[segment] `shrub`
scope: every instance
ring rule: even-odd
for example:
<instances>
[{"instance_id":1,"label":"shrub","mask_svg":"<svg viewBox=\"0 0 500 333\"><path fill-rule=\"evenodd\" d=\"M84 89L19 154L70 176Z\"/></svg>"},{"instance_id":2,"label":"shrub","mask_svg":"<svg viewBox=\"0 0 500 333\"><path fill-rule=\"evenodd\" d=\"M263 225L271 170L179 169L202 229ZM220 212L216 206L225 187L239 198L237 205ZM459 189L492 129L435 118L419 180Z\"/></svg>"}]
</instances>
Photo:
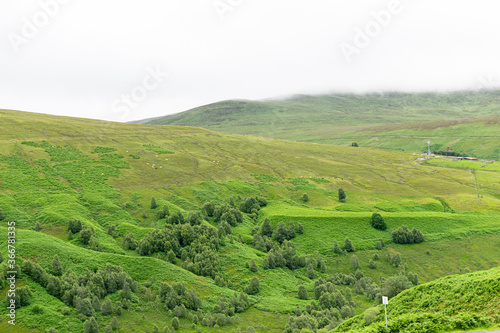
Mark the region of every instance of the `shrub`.
<instances>
[{"instance_id":1,"label":"shrub","mask_svg":"<svg viewBox=\"0 0 500 333\"><path fill-rule=\"evenodd\" d=\"M308 298L307 290L306 290L305 286L301 285L298 288L298 298L300 299L307 300Z\"/></svg>"},{"instance_id":2,"label":"shrub","mask_svg":"<svg viewBox=\"0 0 500 333\"><path fill-rule=\"evenodd\" d=\"M382 283L381 294L390 298L391 298L397 295L401 292L412 287L413 286L406 276L402 275L398 275L396 276L392 276L387 279Z\"/></svg>"},{"instance_id":3,"label":"shrub","mask_svg":"<svg viewBox=\"0 0 500 333\"><path fill-rule=\"evenodd\" d=\"M357 270L359 267L359 262L357 256L353 255L350 260L350 266L352 270Z\"/></svg>"},{"instance_id":4,"label":"shrub","mask_svg":"<svg viewBox=\"0 0 500 333\"><path fill-rule=\"evenodd\" d=\"M348 252L354 252L355 250L355 249L352 243L349 239L349 238L346 237L344 243L344 250Z\"/></svg>"},{"instance_id":5,"label":"shrub","mask_svg":"<svg viewBox=\"0 0 500 333\"><path fill-rule=\"evenodd\" d=\"M113 310L112 309L112 305L109 299L107 298L106 298L103 303L101 309L102 307L101 312L103 316L111 315Z\"/></svg>"},{"instance_id":6,"label":"shrub","mask_svg":"<svg viewBox=\"0 0 500 333\"><path fill-rule=\"evenodd\" d=\"M171 326L175 329L178 329L180 325L179 319L176 317L174 317L171 322Z\"/></svg>"},{"instance_id":7,"label":"shrub","mask_svg":"<svg viewBox=\"0 0 500 333\"><path fill-rule=\"evenodd\" d=\"M249 284L245 289L245 293L249 295L254 295L260 292L260 285L259 280L257 277L253 277Z\"/></svg>"},{"instance_id":8,"label":"shrub","mask_svg":"<svg viewBox=\"0 0 500 333\"><path fill-rule=\"evenodd\" d=\"M378 308L377 307L374 307L367 309L364 314L364 321L366 325L370 325L372 323L376 320L376 318L380 312Z\"/></svg>"},{"instance_id":9,"label":"shrub","mask_svg":"<svg viewBox=\"0 0 500 333\"><path fill-rule=\"evenodd\" d=\"M152 209L156 209L158 206L154 197L153 196L151 200L150 207Z\"/></svg>"},{"instance_id":10,"label":"shrub","mask_svg":"<svg viewBox=\"0 0 500 333\"><path fill-rule=\"evenodd\" d=\"M371 219L371 225L376 229L381 230L385 230L387 229L387 225L384 220L382 216L378 213L373 213Z\"/></svg>"},{"instance_id":11,"label":"shrub","mask_svg":"<svg viewBox=\"0 0 500 333\"><path fill-rule=\"evenodd\" d=\"M424 241L424 237L420 230L414 228L410 231L406 225L404 225L392 231L392 239L394 243L403 244L405 244L420 243Z\"/></svg>"},{"instance_id":12,"label":"shrub","mask_svg":"<svg viewBox=\"0 0 500 333\"><path fill-rule=\"evenodd\" d=\"M90 319L86 320L83 326L83 333L99 333L99 328L97 323L94 317L90 317Z\"/></svg>"},{"instance_id":13,"label":"shrub","mask_svg":"<svg viewBox=\"0 0 500 333\"><path fill-rule=\"evenodd\" d=\"M258 270L257 266L254 260L255 259L251 259L250 263L249 264L249 270L253 272L257 272Z\"/></svg>"},{"instance_id":14,"label":"shrub","mask_svg":"<svg viewBox=\"0 0 500 333\"><path fill-rule=\"evenodd\" d=\"M63 272L62 266L60 262L57 254L56 254L52 262L52 273L57 276L61 276Z\"/></svg>"},{"instance_id":15,"label":"shrub","mask_svg":"<svg viewBox=\"0 0 500 333\"><path fill-rule=\"evenodd\" d=\"M307 275L309 279L314 279L315 276L315 272L312 264L309 264L307 268Z\"/></svg>"},{"instance_id":16,"label":"shrub","mask_svg":"<svg viewBox=\"0 0 500 333\"><path fill-rule=\"evenodd\" d=\"M339 202L345 202L346 200L346 195L343 189L341 188L339 188L338 192L338 196Z\"/></svg>"},{"instance_id":17,"label":"shrub","mask_svg":"<svg viewBox=\"0 0 500 333\"><path fill-rule=\"evenodd\" d=\"M69 220L68 225L68 231L69 231L73 234L80 232L82 229L82 224L80 220Z\"/></svg>"},{"instance_id":18,"label":"shrub","mask_svg":"<svg viewBox=\"0 0 500 333\"><path fill-rule=\"evenodd\" d=\"M301 199L302 201L307 202L309 201L309 199L308 195L304 193Z\"/></svg>"},{"instance_id":19,"label":"shrub","mask_svg":"<svg viewBox=\"0 0 500 333\"><path fill-rule=\"evenodd\" d=\"M128 232L124 237L123 241L125 249L130 250L134 250L136 249L138 244L136 240L135 241L135 236L130 232Z\"/></svg>"},{"instance_id":20,"label":"shrub","mask_svg":"<svg viewBox=\"0 0 500 333\"><path fill-rule=\"evenodd\" d=\"M337 254L341 254L343 253L342 248L341 250L336 240L334 242L334 247L333 252Z\"/></svg>"},{"instance_id":21,"label":"shrub","mask_svg":"<svg viewBox=\"0 0 500 333\"><path fill-rule=\"evenodd\" d=\"M94 232L93 228L86 225L81 229L80 236L80 240L83 244L88 245L92 236L94 236Z\"/></svg>"}]
</instances>

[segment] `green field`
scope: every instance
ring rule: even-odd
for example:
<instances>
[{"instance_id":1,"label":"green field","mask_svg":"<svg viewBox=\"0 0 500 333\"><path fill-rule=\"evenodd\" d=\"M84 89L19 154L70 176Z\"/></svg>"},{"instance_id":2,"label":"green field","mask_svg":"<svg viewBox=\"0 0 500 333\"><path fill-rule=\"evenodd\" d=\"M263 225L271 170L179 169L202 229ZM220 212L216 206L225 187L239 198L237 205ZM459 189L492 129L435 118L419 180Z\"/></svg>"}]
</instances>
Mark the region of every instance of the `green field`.
<instances>
[{"instance_id":1,"label":"green field","mask_svg":"<svg viewBox=\"0 0 500 333\"><path fill-rule=\"evenodd\" d=\"M319 96L311 96L301 95L282 100L256 101L225 101L200 107L177 114L140 121L149 124L195 126L226 133L250 135L272 138L350 146L354 141L360 146L366 147L414 152L419 153L427 151L427 140L431 141L435 148L448 149L483 158L500 160L499 137L500 96L498 91L469 91L439 94L427 93L396 93L357 95L351 94L335 94Z\"/></svg>"},{"instance_id":2,"label":"green field","mask_svg":"<svg viewBox=\"0 0 500 333\"><path fill-rule=\"evenodd\" d=\"M500 265L500 162L481 165L475 172L480 199L477 194L469 163L437 160L417 162L414 154L408 152L288 141L219 133L193 127L127 124L0 110L0 207L6 217L0 221L0 251L7 264L7 221L16 221L16 264L31 259L50 274L53 258L57 253L65 273L69 269L78 275L89 276L107 264L119 265L139 286L132 296L129 309L109 316L96 312L95 317L102 333L115 315L123 332L153 332L154 328L171 327L175 312L167 309L159 297L161 283L183 283L201 296L200 311L188 310L176 332L284 332L297 307L303 312L315 300L315 282L328 280L340 273L348 275L356 273L351 267L352 256L356 255L362 275L379 286L381 279L411 272L417 275L421 284L445 276L490 269ZM268 203L257 212L242 212L240 221L229 228L233 236L216 232L219 247L214 250L225 285L218 285L212 276L194 273L188 269L189 260L179 251L173 261L161 250L144 256L123 246L129 232L140 242L153 232L169 229L170 222L158 214L167 206L170 215L200 212L206 202L240 208L248 197L264 197ZM44 332L52 327L61 332L82 332L85 319L80 311L48 293L32 274L21 273L17 287L28 285L32 293L30 304L17 310L15 328L2 319L0 331L25 332ZM298 256L313 266L314 278L306 266L263 269L269 254L253 246L254 237L267 217L274 231L280 222L301 224L304 232L291 239ZM215 318L222 296L228 299L245 290L254 276L260 280L260 292L248 296L248 308L214 327L192 322L194 315ZM353 285L335 284L336 297L351 300L345 314L334 315L326 328L355 326L359 319L347 319L378 304ZM395 244L390 232L403 225L421 230L426 240L418 244ZM80 234L68 235L68 221L75 219L94 229L93 237L103 251L94 251ZM376 230L369 224L373 212L380 212L387 224L387 231ZM336 240L342 247L347 236L352 242L356 252L337 254L332 251ZM204 216L201 226L224 228L211 216ZM479 308L472 312L490 318L490 326L499 319ZM299 285L304 286L309 296L307 300L298 298ZM338 200L338 189L343 187L347 196L345 204ZM4 282L0 295L1 302L5 302L8 288ZM113 303L120 300L120 291L107 295ZM369 262L377 253L376 268L369 268ZM482 305L498 301L485 295ZM188 238L188 228L179 232L183 241ZM391 260L398 253L402 262L396 266ZM253 258L257 268L253 271L246 267ZM453 282L458 286L468 282L458 277ZM376 250L376 243L382 239L386 246ZM116 226L115 235L108 232L109 226ZM491 270L488 276L498 276L498 270ZM150 207L153 196L158 207ZM424 285L409 290L426 290ZM182 244L191 251L196 246ZM276 249L279 243L270 241Z\"/></svg>"}]
</instances>

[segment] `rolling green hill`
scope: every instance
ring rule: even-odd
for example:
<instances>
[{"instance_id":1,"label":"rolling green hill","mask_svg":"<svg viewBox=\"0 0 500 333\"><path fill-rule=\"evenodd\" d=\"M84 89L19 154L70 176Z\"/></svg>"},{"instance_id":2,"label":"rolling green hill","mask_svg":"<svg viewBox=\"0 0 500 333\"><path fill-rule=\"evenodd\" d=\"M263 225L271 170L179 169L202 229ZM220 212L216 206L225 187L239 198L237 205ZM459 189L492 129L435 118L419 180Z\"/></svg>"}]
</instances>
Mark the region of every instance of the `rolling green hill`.
<instances>
[{"instance_id":1,"label":"rolling green hill","mask_svg":"<svg viewBox=\"0 0 500 333\"><path fill-rule=\"evenodd\" d=\"M456 275L442 278L437 280L405 291L393 298L388 306L388 332L436 332L453 329L466 330L481 325L489 324L489 318L497 318L500 311L500 267L491 270L462 275ZM386 332L383 306L379 306L362 315L352 318L341 325L335 332ZM371 318L368 313L379 314Z\"/></svg>"},{"instance_id":2,"label":"rolling green hill","mask_svg":"<svg viewBox=\"0 0 500 333\"><path fill-rule=\"evenodd\" d=\"M484 158L500 159L499 136L500 95L498 91L477 91L441 94L421 93L398 93L358 95L346 94L338 94L318 96L296 96L283 100L257 101L225 101L203 106L177 114L142 121L140 123L170 125L195 126L226 133L250 135L272 138L344 145L349 145L353 142L365 147L422 152L427 150L427 141L431 140L436 149L451 149Z\"/></svg>"},{"instance_id":3,"label":"rolling green hill","mask_svg":"<svg viewBox=\"0 0 500 333\"><path fill-rule=\"evenodd\" d=\"M179 316L181 332L253 332L282 332L293 324L288 317L300 319L297 309L323 329L333 329L342 322L376 304L374 297L381 279L401 274L425 283L447 275L494 268L500 265L500 195L498 162L484 165L475 172L481 198L477 198L473 175L465 168L416 162L417 156L407 152L288 141L219 133L194 127L128 124L0 110L0 232L0 249L4 265L8 263L8 221L16 223L15 261L24 270L17 279L17 288L29 286L32 294L30 304L17 309L15 328L2 319L0 331L19 332L44 332L52 327L61 332L81 332L90 320L84 304L90 290L100 290L96 307L103 306L105 297L112 301L112 316L95 309L95 320L103 332L116 316L120 329L126 332L149 332L171 328L173 319ZM106 284L107 295L97 287L106 264L117 265L138 285L127 303L124 293ZM179 304L190 306L188 300L179 300L175 309L162 292L165 283L174 288L176 283L182 283L202 298L198 310L189 309L184 316ZM403 225L421 230L426 240L418 244L395 244L390 232ZM312 300L317 304L315 284L329 282L328 292L341 303L312 312ZM273 231L279 231L281 221L285 222L290 243L279 244L277 237L263 238L264 249L256 236L267 218ZM74 295L57 295L57 279L65 279L61 288L72 287L70 270L78 276ZM370 219L373 212L380 212L389 227L384 231L371 228ZM260 281L260 290L245 303L243 294L254 277ZM357 251L337 254L333 252L335 240L342 246L347 236ZM79 220L85 228L70 234L67 229L69 220ZM212 202L217 210L230 209L218 219L203 206ZM62 265L63 277L54 274L53 261L56 253ZM9 287L1 278L0 302L5 302ZM347 195L346 202L338 202L338 188L343 188ZM138 242L137 252L128 247L130 236ZM298 298L299 285L307 291L308 299ZM41 269L30 271L28 261L39 264ZM353 255L359 262L359 271L352 269ZM272 254L277 267L267 267ZM289 225L294 224L292 237ZM279 263L287 258L287 265Z\"/></svg>"}]
</instances>

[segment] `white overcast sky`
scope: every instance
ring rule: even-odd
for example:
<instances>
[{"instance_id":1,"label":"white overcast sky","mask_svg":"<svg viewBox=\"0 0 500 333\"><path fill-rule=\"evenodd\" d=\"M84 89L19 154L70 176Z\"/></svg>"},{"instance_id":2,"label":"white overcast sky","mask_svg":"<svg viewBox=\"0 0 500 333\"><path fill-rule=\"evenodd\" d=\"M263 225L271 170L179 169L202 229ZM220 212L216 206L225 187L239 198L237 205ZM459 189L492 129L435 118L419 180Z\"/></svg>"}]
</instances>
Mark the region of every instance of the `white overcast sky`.
<instances>
[{"instance_id":1,"label":"white overcast sky","mask_svg":"<svg viewBox=\"0 0 500 333\"><path fill-rule=\"evenodd\" d=\"M333 92L402 91L446 91L467 89L500 88L500 4L498 0L383 0L61 0L0 0L0 108L120 121L128 121L175 113L205 104L227 99L263 99L298 94L315 94ZM159 70L161 74L157 82L150 76L150 72ZM355 52L346 58L341 48ZM371 36L363 36L358 32L367 30Z\"/></svg>"}]
</instances>

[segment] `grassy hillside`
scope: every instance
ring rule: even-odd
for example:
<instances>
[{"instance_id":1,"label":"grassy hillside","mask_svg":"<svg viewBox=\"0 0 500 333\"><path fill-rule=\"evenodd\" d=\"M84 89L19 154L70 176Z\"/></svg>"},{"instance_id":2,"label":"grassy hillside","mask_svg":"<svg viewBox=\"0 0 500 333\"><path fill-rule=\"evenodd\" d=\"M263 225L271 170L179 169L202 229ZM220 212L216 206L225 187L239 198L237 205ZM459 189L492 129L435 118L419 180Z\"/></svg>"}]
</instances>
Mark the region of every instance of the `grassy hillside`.
<instances>
[{"instance_id":1,"label":"grassy hillside","mask_svg":"<svg viewBox=\"0 0 500 333\"><path fill-rule=\"evenodd\" d=\"M349 145L354 142L366 147L423 152L427 147L427 141L431 140L433 144L485 158L500 159L500 151L498 145L500 102L498 91L477 91L475 92L458 92L446 94L415 93L411 94L398 93L359 95L340 94L317 96L297 96L283 100L259 101L225 101L204 106L174 115L141 121L148 124L196 126L225 133L241 134L300 141Z\"/></svg>"},{"instance_id":2,"label":"grassy hillside","mask_svg":"<svg viewBox=\"0 0 500 333\"><path fill-rule=\"evenodd\" d=\"M466 330L481 325L488 325L491 317L497 319L500 311L500 268L490 270L462 275L449 276L429 283L418 286L403 292L392 299L387 307L389 332L435 332L453 329ZM353 318L344 323L334 331L339 332L386 332L383 306L379 306L364 314ZM379 313L375 317L370 314Z\"/></svg>"},{"instance_id":3,"label":"grassy hillside","mask_svg":"<svg viewBox=\"0 0 500 333\"><path fill-rule=\"evenodd\" d=\"M152 332L154 327L170 329L177 310L166 308L161 296L161 284L183 283L201 296L200 311L188 310L186 317L180 316L180 332L230 332L234 331L283 332L290 323L288 316L299 317L295 310L305 311L315 300L315 283L331 280L340 299L350 301L342 308L331 308L330 317L323 312L313 320L330 329L377 303L360 286L339 283L336 274L355 275L350 263L354 254L359 261L359 273L377 285L381 279L400 274L417 274L421 283L446 275L499 267L500 169L496 162L476 171L481 199L477 198L473 175L465 168L414 162L417 156L406 152L296 142L223 134L193 127L126 124L0 110L0 208L5 216L0 222L0 251L7 265L8 220L16 223L16 265L28 260L38 263L51 277L53 256L58 255L64 274L70 270L81 276L80 285L107 264L119 265L139 286L132 294L129 308L118 314L115 303L122 300L121 290L109 294L114 310L110 317L97 311L95 317L101 331L117 316L119 328L127 332ZM60 332L80 332L88 318L78 309L49 293L37 276L26 271L19 275L16 287L30 286L32 303L18 309L15 327L1 320L0 330L16 332L44 332L53 326ZM281 221L304 227L291 241L295 246L298 267L263 268L270 254L253 244L266 217L275 231ZM201 274L189 269L188 251L198 251L191 241L200 236L192 233L189 224L174 226L171 218L180 212L186 220L199 211L201 226L217 228L211 252L220 264L219 281L208 274ZM173 227L182 244L171 259L169 251L137 252L124 245L131 234L138 242ZM230 227L203 212L203 205L210 201L217 207L243 207L247 198L264 196L268 204L257 211L241 212L241 220ZM235 316L226 314L219 304L244 291L254 277L260 279L260 292L248 296L247 307ZM391 231L403 225L420 229L426 238L424 243L408 245L392 243ZM82 231L69 235L67 222L74 219L93 229L91 241L86 243ZM372 212L379 212L388 224L386 232L373 229L369 223ZM356 248L354 253L334 254L334 241L342 246L348 236ZM346 203L338 202L338 188L343 188L347 195ZM305 287L309 299L298 298L299 285ZM280 252L279 243L270 238L267 244ZM3 284L0 301L5 302L8 286ZM376 260L376 268L369 268L370 259ZM255 271L248 268L252 259L256 265ZM381 238L386 245L375 249ZM169 208L167 216L161 216L165 206ZM397 254L402 263L393 263ZM199 255L208 256L206 247ZM202 318L212 322L203 326ZM157 207L151 205L154 196Z\"/></svg>"}]
</instances>

